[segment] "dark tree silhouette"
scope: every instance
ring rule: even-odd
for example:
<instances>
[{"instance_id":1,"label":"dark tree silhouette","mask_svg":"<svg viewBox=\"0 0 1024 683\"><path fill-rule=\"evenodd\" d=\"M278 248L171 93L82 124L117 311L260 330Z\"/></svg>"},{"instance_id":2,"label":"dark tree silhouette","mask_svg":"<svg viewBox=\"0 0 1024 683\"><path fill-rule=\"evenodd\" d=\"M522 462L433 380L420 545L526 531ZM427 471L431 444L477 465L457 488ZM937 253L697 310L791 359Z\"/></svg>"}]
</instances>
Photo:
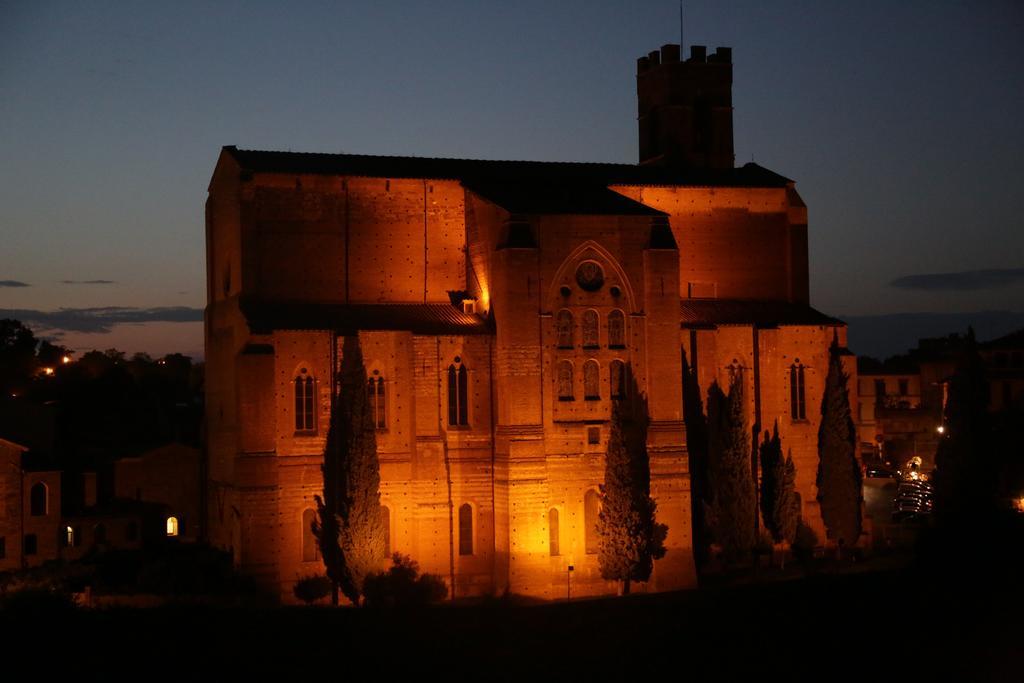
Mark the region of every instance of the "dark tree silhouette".
<instances>
[{"instance_id":1,"label":"dark tree silhouette","mask_svg":"<svg viewBox=\"0 0 1024 683\"><path fill-rule=\"evenodd\" d=\"M605 481L601 489L602 504L597 529L600 541L598 557L602 578L621 581L623 594L629 594L631 581L645 582L650 578L654 560L664 556L667 526L656 521L656 504L650 495L650 475L646 438L648 415L645 401L632 381L625 398L613 401L609 441L605 462Z\"/></svg>"},{"instance_id":2,"label":"dark tree silhouette","mask_svg":"<svg viewBox=\"0 0 1024 683\"><path fill-rule=\"evenodd\" d=\"M991 442L991 429L988 411L989 391L984 364L977 350L973 329L969 329L954 372L947 384L947 398L943 414L944 430L936 454L936 469L933 476L935 491L935 515L937 524L948 526L991 511L996 505L996 474L999 464L993 461L993 450Z\"/></svg>"},{"instance_id":3,"label":"dark tree silhouette","mask_svg":"<svg viewBox=\"0 0 1024 683\"><path fill-rule=\"evenodd\" d=\"M765 432L763 441L760 447L760 457L762 477L760 502L763 521L774 542L792 545L800 515L799 502L795 488L795 467L791 456L783 459L781 442L777 421L771 435Z\"/></svg>"},{"instance_id":4,"label":"dark tree silhouette","mask_svg":"<svg viewBox=\"0 0 1024 683\"><path fill-rule=\"evenodd\" d=\"M756 512L753 480L751 473L751 438L746 419L742 375L736 375L731 382L728 395L724 394L716 381L708 390L708 413L710 477L715 539L722 549L724 562L730 563L750 558L755 542L753 520Z\"/></svg>"},{"instance_id":5,"label":"dark tree silhouette","mask_svg":"<svg viewBox=\"0 0 1024 683\"><path fill-rule=\"evenodd\" d=\"M829 366L821 408L821 420L818 437L819 462L817 476L818 500L828 536L836 542L839 549L855 545L861 533L862 485L860 467L856 457L856 433L851 414L847 383L848 377L843 370L837 338L834 335L829 354Z\"/></svg>"},{"instance_id":6,"label":"dark tree silhouette","mask_svg":"<svg viewBox=\"0 0 1024 683\"><path fill-rule=\"evenodd\" d=\"M683 393L683 403L691 486L691 512L695 560L698 567L703 567L709 558L712 535L711 500L709 477L707 420L704 414L702 397L695 367L690 366L685 350L682 359Z\"/></svg>"},{"instance_id":7,"label":"dark tree silhouette","mask_svg":"<svg viewBox=\"0 0 1024 683\"><path fill-rule=\"evenodd\" d=\"M358 335L351 335L344 338L340 377L331 404L331 417L322 469L324 481L324 495L315 497L318 514L311 527L320 547L328 578L333 582L332 603L337 605L339 588L353 604L359 604L365 577L378 570L386 552L384 528L380 513L380 478L373 417L366 394L367 378Z\"/></svg>"}]
</instances>

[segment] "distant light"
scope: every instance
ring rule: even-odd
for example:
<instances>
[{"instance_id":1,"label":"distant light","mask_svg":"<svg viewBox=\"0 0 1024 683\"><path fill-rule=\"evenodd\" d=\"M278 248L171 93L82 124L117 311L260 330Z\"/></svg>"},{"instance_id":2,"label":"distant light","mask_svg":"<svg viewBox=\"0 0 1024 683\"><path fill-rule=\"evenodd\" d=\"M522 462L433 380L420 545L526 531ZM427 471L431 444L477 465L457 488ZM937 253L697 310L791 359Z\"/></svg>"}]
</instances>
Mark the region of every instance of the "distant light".
<instances>
[{"instance_id":1,"label":"distant light","mask_svg":"<svg viewBox=\"0 0 1024 683\"><path fill-rule=\"evenodd\" d=\"M44 367L43 369L43 373L48 376L50 376L54 375L55 371L53 367Z\"/></svg>"},{"instance_id":2,"label":"distant light","mask_svg":"<svg viewBox=\"0 0 1024 683\"><path fill-rule=\"evenodd\" d=\"M1014 500L1014 507L1017 512L1024 513L1024 494Z\"/></svg>"},{"instance_id":3,"label":"distant light","mask_svg":"<svg viewBox=\"0 0 1024 683\"><path fill-rule=\"evenodd\" d=\"M945 432L945 428L943 425L939 425L936 429L936 431L940 434L944 434Z\"/></svg>"},{"instance_id":4,"label":"distant light","mask_svg":"<svg viewBox=\"0 0 1024 683\"><path fill-rule=\"evenodd\" d=\"M157 361L159 365L165 365L166 361L163 359L161 359Z\"/></svg>"},{"instance_id":5,"label":"distant light","mask_svg":"<svg viewBox=\"0 0 1024 683\"><path fill-rule=\"evenodd\" d=\"M69 364L72 360L70 356L68 355L64 355L61 359L62 364Z\"/></svg>"}]
</instances>

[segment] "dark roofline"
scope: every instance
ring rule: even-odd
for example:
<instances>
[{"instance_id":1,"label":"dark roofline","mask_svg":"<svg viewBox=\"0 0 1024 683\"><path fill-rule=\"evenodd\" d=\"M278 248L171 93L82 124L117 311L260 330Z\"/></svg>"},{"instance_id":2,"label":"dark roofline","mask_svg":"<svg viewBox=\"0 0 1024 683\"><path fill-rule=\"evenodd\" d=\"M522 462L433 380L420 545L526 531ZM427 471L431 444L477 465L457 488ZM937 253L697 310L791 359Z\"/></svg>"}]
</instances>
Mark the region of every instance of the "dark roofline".
<instances>
[{"instance_id":1,"label":"dark roofline","mask_svg":"<svg viewBox=\"0 0 1024 683\"><path fill-rule=\"evenodd\" d=\"M324 304L293 302L270 302L244 297L240 301L240 307L252 332L258 335L280 330L310 330L331 331L341 334L353 334L359 331L385 330L392 331L404 331L427 335L473 335L494 333L491 320L478 315L465 313L449 303L392 303Z\"/></svg>"},{"instance_id":2,"label":"dark roofline","mask_svg":"<svg viewBox=\"0 0 1024 683\"><path fill-rule=\"evenodd\" d=\"M808 305L781 301L770 301L739 299L680 299L681 328L688 329L714 328L719 326L738 325L744 326L755 325L762 328L769 328L783 326L822 326L831 327L846 326L843 321L820 312Z\"/></svg>"},{"instance_id":3,"label":"dark roofline","mask_svg":"<svg viewBox=\"0 0 1024 683\"><path fill-rule=\"evenodd\" d=\"M560 162L513 160L498 160L318 153L245 150L230 145L223 147L223 152L231 156L242 169L254 173L308 174L392 178L505 181L596 182L606 185L624 185L738 187L782 188L793 184L792 180L752 163L734 169L680 169L667 166L585 162Z\"/></svg>"}]
</instances>

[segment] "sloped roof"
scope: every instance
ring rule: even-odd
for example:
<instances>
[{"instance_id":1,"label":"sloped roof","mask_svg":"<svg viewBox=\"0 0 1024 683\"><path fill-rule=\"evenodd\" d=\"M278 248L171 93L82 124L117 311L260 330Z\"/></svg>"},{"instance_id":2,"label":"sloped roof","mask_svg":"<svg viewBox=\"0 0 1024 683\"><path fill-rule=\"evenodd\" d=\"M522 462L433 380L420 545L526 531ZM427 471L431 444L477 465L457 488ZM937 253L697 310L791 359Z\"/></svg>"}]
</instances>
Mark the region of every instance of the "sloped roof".
<instances>
[{"instance_id":1,"label":"sloped roof","mask_svg":"<svg viewBox=\"0 0 1024 683\"><path fill-rule=\"evenodd\" d=\"M816 325L831 326L845 324L839 320L826 315L807 305L778 301L764 301L729 299L681 299L681 327L712 327L720 325L756 325L760 327L768 327L792 325Z\"/></svg>"},{"instance_id":2,"label":"sloped roof","mask_svg":"<svg viewBox=\"0 0 1024 683\"><path fill-rule=\"evenodd\" d=\"M594 183L605 185L669 185L737 187L785 187L791 180L753 163L732 169L681 169L664 166L599 163L456 159L423 157L306 153L238 149L234 146L225 146L224 150L245 170L256 173L343 175L388 178L418 178L459 180L467 182Z\"/></svg>"},{"instance_id":3,"label":"sloped roof","mask_svg":"<svg viewBox=\"0 0 1024 683\"><path fill-rule=\"evenodd\" d=\"M1024 349L1024 328L1000 337L978 344L979 348L984 350L997 349Z\"/></svg>"},{"instance_id":4,"label":"sloped roof","mask_svg":"<svg viewBox=\"0 0 1024 683\"><path fill-rule=\"evenodd\" d=\"M253 333L266 333L276 330L329 330L344 334L351 334L361 330L381 330L408 331L419 334L449 334L456 335L489 334L492 326L482 316L465 313L449 303L408 304L394 303L370 304L331 304L276 302L264 302L243 298L241 307Z\"/></svg>"},{"instance_id":5,"label":"sloped roof","mask_svg":"<svg viewBox=\"0 0 1024 683\"><path fill-rule=\"evenodd\" d=\"M474 193L513 213L531 215L545 215L558 214L569 215L662 216L666 214L611 190L602 184L577 182L567 183L509 182L468 181L463 184Z\"/></svg>"}]
</instances>

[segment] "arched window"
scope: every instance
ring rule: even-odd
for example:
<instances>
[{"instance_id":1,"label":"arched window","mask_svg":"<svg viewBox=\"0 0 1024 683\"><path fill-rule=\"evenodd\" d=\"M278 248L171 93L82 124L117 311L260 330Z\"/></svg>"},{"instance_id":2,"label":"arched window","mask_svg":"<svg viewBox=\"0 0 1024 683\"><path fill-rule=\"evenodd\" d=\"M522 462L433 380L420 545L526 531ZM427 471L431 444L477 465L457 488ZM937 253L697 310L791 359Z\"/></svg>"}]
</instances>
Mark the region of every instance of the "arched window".
<instances>
[{"instance_id":1,"label":"arched window","mask_svg":"<svg viewBox=\"0 0 1024 683\"><path fill-rule=\"evenodd\" d=\"M560 556L560 546L559 513L557 508L550 508L548 514L549 536L549 552L550 556Z\"/></svg>"},{"instance_id":2,"label":"arched window","mask_svg":"<svg viewBox=\"0 0 1024 683\"><path fill-rule=\"evenodd\" d=\"M600 505L599 495L596 490L591 489L586 492L584 500L585 551L588 554L594 554L598 552L599 548L599 538L597 527L599 521Z\"/></svg>"},{"instance_id":3,"label":"arched window","mask_svg":"<svg viewBox=\"0 0 1024 683\"><path fill-rule=\"evenodd\" d=\"M567 360L563 360L558 363L558 371L557 375L558 383L558 397L560 401L570 401L574 399L573 382L573 366L571 362Z\"/></svg>"},{"instance_id":4,"label":"arched window","mask_svg":"<svg viewBox=\"0 0 1024 683\"><path fill-rule=\"evenodd\" d=\"M169 537L177 537L179 533L179 523L178 518L174 516L171 516L166 519L166 535Z\"/></svg>"},{"instance_id":5,"label":"arched window","mask_svg":"<svg viewBox=\"0 0 1024 683\"><path fill-rule=\"evenodd\" d=\"M598 361L591 359L584 364L584 396L585 400L600 400L600 371Z\"/></svg>"},{"instance_id":6,"label":"arched window","mask_svg":"<svg viewBox=\"0 0 1024 683\"><path fill-rule=\"evenodd\" d=\"M44 516L48 514L48 490L46 484L42 482L38 482L32 486L30 493L30 512L31 516Z\"/></svg>"},{"instance_id":7,"label":"arched window","mask_svg":"<svg viewBox=\"0 0 1024 683\"><path fill-rule=\"evenodd\" d=\"M302 368L294 380L294 396L295 430L301 432L310 432L315 430L315 380L309 374L306 368Z\"/></svg>"},{"instance_id":8,"label":"arched window","mask_svg":"<svg viewBox=\"0 0 1024 683\"><path fill-rule=\"evenodd\" d=\"M558 348L565 349L573 348L574 344L573 335L573 314L568 310L562 309L557 315L556 323L557 333L557 344Z\"/></svg>"},{"instance_id":9,"label":"arched window","mask_svg":"<svg viewBox=\"0 0 1024 683\"><path fill-rule=\"evenodd\" d=\"M384 546L384 558L391 556L391 519L390 510L387 506L381 505L380 508L380 515L383 533Z\"/></svg>"},{"instance_id":10,"label":"arched window","mask_svg":"<svg viewBox=\"0 0 1024 683\"><path fill-rule=\"evenodd\" d=\"M459 552L460 556L466 556L473 555L474 540L473 535L474 528L473 521L473 510L470 504L466 503L460 506L458 513L459 543Z\"/></svg>"},{"instance_id":11,"label":"arched window","mask_svg":"<svg viewBox=\"0 0 1024 683\"><path fill-rule=\"evenodd\" d=\"M466 367L462 364L460 358L456 357L454 363L448 367L448 421L451 426L468 426L468 375Z\"/></svg>"},{"instance_id":12,"label":"arched window","mask_svg":"<svg viewBox=\"0 0 1024 683\"><path fill-rule=\"evenodd\" d=\"M611 362L610 367L610 393L613 400L621 399L626 397L627 383L627 378L626 367L623 361L616 359Z\"/></svg>"},{"instance_id":13,"label":"arched window","mask_svg":"<svg viewBox=\"0 0 1024 683\"><path fill-rule=\"evenodd\" d=\"M367 392L368 404L372 421L376 430L380 431L385 430L387 426L386 417L386 406L385 383L384 379L379 376L379 371L375 370L372 377L368 378Z\"/></svg>"},{"instance_id":14,"label":"arched window","mask_svg":"<svg viewBox=\"0 0 1024 683\"><path fill-rule=\"evenodd\" d=\"M582 339L584 348L595 348L599 346L599 336L598 332L599 324L599 318L598 314L595 310L589 309L583 313L582 320Z\"/></svg>"},{"instance_id":15,"label":"arched window","mask_svg":"<svg viewBox=\"0 0 1024 683\"><path fill-rule=\"evenodd\" d=\"M76 536L74 528L70 526L66 526L64 532L63 538L65 547L74 547L76 544Z\"/></svg>"},{"instance_id":16,"label":"arched window","mask_svg":"<svg viewBox=\"0 0 1024 683\"><path fill-rule=\"evenodd\" d=\"M312 509L305 509L302 514L301 524L302 554L302 561L307 562L316 561L319 557L319 549L316 536L313 532L313 524L316 518L316 512Z\"/></svg>"},{"instance_id":17,"label":"arched window","mask_svg":"<svg viewBox=\"0 0 1024 683\"><path fill-rule=\"evenodd\" d=\"M805 367L797 358L792 366L790 366L790 389L791 415L793 420L806 420L805 379Z\"/></svg>"},{"instance_id":18,"label":"arched window","mask_svg":"<svg viewBox=\"0 0 1024 683\"><path fill-rule=\"evenodd\" d=\"M621 310L616 309L610 312L608 318L608 344L609 348L625 348L625 316Z\"/></svg>"}]
</instances>

